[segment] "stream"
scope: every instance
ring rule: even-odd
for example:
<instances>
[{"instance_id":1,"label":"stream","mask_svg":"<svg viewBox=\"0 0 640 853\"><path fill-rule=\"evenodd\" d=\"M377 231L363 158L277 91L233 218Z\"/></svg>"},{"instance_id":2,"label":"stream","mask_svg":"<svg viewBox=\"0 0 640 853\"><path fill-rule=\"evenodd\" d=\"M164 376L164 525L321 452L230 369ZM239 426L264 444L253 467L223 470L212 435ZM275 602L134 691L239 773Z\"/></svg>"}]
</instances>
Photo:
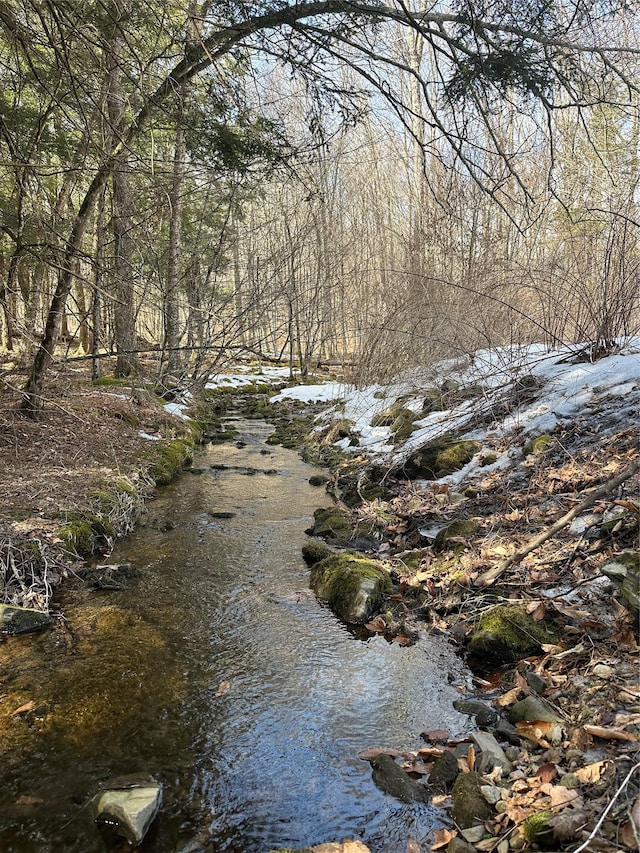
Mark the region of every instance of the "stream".
<instances>
[{"instance_id":1,"label":"stream","mask_svg":"<svg viewBox=\"0 0 640 853\"><path fill-rule=\"evenodd\" d=\"M157 853L188 851L254 853L353 838L363 840L374 853L404 853L411 838L426 852L439 819L432 807L420 803L404 804L382 793L372 782L370 765L357 754L368 747L419 748L421 730L446 728L459 733L467 721L450 706L467 674L447 645L431 637L405 648L377 636L363 641L352 634L311 594L301 549L316 506L329 502L325 493L307 482L316 469L303 463L294 451L265 445L272 427L260 421L238 421L243 447L227 444L199 449L192 470L158 493L134 534L118 544L108 562L131 562L139 572L122 591L92 591L82 584L70 584L59 601L65 618L43 635L8 639L0 648L0 692L17 707L33 701L32 711L12 716L0 740L0 852L5 853L98 853L129 848L104 836L93 822L89 799L112 777L128 773L151 773L164 784L164 805L140 850Z\"/></svg>"}]
</instances>

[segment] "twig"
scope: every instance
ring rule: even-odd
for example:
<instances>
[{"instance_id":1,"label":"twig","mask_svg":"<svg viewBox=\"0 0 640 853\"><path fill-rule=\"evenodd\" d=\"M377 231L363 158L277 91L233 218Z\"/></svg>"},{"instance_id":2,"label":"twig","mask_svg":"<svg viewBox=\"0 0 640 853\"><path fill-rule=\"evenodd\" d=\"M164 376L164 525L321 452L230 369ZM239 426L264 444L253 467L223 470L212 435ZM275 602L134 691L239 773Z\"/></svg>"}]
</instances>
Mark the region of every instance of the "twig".
<instances>
[{"instance_id":1,"label":"twig","mask_svg":"<svg viewBox=\"0 0 640 853\"><path fill-rule=\"evenodd\" d=\"M536 549L566 526L575 518L604 496L611 493L640 469L640 459L638 459L615 478L605 483L546 530L534 538L523 548L515 552L495 567L486 572L477 579L477 586L489 586L513 564L521 562L523 558Z\"/></svg>"},{"instance_id":2,"label":"twig","mask_svg":"<svg viewBox=\"0 0 640 853\"><path fill-rule=\"evenodd\" d=\"M609 803L585 842L578 847L573 853L580 853L587 848L590 843L594 838L599 830L617 799L624 789L630 780L634 772L640 768L640 763L638 763L632 767Z\"/></svg>"}]
</instances>

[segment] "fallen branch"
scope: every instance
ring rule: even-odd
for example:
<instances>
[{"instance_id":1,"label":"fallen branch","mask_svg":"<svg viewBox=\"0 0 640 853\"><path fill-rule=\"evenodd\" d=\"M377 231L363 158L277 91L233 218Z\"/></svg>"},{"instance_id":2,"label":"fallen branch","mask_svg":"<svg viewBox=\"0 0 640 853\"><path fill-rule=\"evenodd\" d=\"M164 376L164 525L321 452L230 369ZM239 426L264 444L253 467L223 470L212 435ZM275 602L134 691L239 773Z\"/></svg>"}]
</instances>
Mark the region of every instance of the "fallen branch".
<instances>
[{"instance_id":1,"label":"fallen branch","mask_svg":"<svg viewBox=\"0 0 640 853\"><path fill-rule=\"evenodd\" d=\"M640 469L640 459L638 459L612 480L606 482L547 529L531 540L526 546L516 551L498 565L487 571L477 579L476 586L489 586L512 565L520 562L529 554L555 535L577 517L601 498L611 493Z\"/></svg>"}]
</instances>

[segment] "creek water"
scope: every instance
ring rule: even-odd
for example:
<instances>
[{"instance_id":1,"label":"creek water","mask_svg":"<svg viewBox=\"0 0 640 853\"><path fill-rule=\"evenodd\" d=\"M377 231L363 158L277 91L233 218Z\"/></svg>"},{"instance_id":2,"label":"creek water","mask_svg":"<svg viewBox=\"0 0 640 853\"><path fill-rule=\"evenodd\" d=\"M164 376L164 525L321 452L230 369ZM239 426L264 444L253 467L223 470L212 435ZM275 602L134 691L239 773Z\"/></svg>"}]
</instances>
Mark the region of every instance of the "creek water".
<instances>
[{"instance_id":1,"label":"creek water","mask_svg":"<svg viewBox=\"0 0 640 853\"><path fill-rule=\"evenodd\" d=\"M363 641L352 634L311 594L301 550L315 507L328 501L322 490L307 484L314 470L290 450L265 445L271 428L262 422L238 422L244 447L228 444L202 448L193 469L158 494L136 532L118 545L109 562L131 562L140 572L122 591L97 592L69 586L61 601L64 619L42 636L11 638L0 647L0 687L9 708L33 701L33 710L6 719L0 743L0 852L9 853L99 853L123 848L94 826L89 800L109 778L127 773L151 773L164 784L164 806L141 848L152 853L195 851L253 853L352 838L362 839L374 853L404 853L411 838L425 851L440 818L429 805L404 804L380 791L372 782L371 767L357 755L367 747L418 748L423 729L444 728L460 732L466 721L450 706L466 673L447 645L428 637L407 648L375 636Z\"/></svg>"}]
</instances>

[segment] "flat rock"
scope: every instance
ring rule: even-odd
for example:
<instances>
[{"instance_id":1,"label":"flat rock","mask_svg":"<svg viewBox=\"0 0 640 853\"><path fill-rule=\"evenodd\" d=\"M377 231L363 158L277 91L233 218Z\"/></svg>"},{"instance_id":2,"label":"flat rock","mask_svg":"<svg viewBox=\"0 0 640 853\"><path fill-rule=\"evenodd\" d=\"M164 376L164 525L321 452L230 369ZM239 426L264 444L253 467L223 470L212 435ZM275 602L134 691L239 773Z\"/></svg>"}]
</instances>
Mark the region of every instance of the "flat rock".
<instances>
[{"instance_id":1,"label":"flat rock","mask_svg":"<svg viewBox=\"0 0 640 853\"><path fill-rule=\"evenodd\" d=\"M96 807L96 822L113 825L118 834L125 838L133 846L141 843L160 808L162 797L162 786L150 777L148 780L126 787L124 782L116 780L113 787L99 795Z\"/></svg>"},{"instance_id":2,"label":"flat rock","mask_svg":"<svg viewBox=\"0 0 640 853\"><path fill-rule=\"evenodd\" d=\"M0 604L0 629L11 634L20 634L34 632L42 630L50 626L52 621L51 616L46 612L39 611L34 609L18 607L12 605Z\"/></svg>"},{"instance_id":3,"label":"flat rock","mask_svg":"<svg viewBox=\"0 0 640 853\"><path fill-rule=\"evenodd\" d=\"M561 719L545 701L541 697L530 695L514 704L509 711L509 722L513 724L523 721L527 722L544 721L558 723L562 723Z\"/></svg>"},{"instance_id":4,"label":"flat rock","mask_svg":"<svg viewBox=\"0 0 640 853\"><path fill-rule=\"evenodd\" d=\"M481 731L471 733L471 737L481 754L482 765L489 757L493 766L499 765L504 769L510 771L512 766L503 749L493 735L487 732Z\"/></svg>"}]
</instances>

